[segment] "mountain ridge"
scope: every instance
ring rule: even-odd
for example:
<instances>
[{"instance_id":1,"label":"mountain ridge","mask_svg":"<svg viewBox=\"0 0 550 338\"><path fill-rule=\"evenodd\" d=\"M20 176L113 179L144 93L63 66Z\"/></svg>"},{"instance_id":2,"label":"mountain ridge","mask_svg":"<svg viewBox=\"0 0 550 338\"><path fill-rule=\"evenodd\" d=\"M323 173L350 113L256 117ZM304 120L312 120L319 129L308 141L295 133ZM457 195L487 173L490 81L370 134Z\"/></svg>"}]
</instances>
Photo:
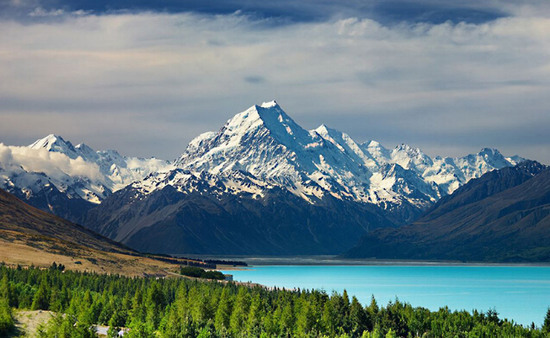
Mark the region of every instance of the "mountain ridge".
<instances>
[{"instance_id":1,"label":"mountain ridge","mask_svg":"<svg viewBox=\"0 0 550 338\"><path fill-rule=\"evenodd\" d=\"M171 167L168 162L152 158L148 159L121 156L118 152L112 150L102 151L96 151L83 143L75 146L70 142L55 134L51 134L25 147L0 145L0 188L4 189L34 206L75 222L81 221L86 212L114 192L124 187L134 181L140 179L152 172L161 171Z\"/></svg>"},{"instance_id":2,"label":"mountain ridge","mask_svg":"<svg viewBox=\"0 0 550 338\"><path fill-rule=\"evenodd\" d=\"M373 151L365 153L360 145L345 134L324 126L308 131L296 124L276 102L253 106L229 119L218 132L206 132L193 140L175 164L176 169L162 173L153 173L107 198L105 205L99 205L88 213L85 224L93 229L141 250L171 250L165 253L191 252L195 253L242 254L336 254L350 247L367 231L381 227L395 227L414 220L446 193L435 181L449 182L448 174L454 179L453 184L460 185L463 180L478 176L498 165L513 165L496 150L487 150L462 158L437 160L448 165L434 169L434 161L418 149L403 145L389 151L373 140L366 146ZM282 238L280 231L289 235ZM173 238L180 238L178 245Z\"/></svg>"},{"instance_id":3,"label":"mountain ridge","mask_svg":"<svg viewBox=\"0 0 550 338\"><path fill-rule=\"evenodd\" d=\"M183 264L202 266L203 262L182 258L170 258L149 254L145 255L130 248L79 225L31 206L4 190L0 188L0 256L3 264L11 265L36 266L42 268L50 267L53 263L62 264L67 268L73 270L127 275L132 276L166 276L171 274Z\"/></svg>"},{"instance_id":4,"label":"mountain ridge","mask_svg":"<svg viewBox=\"0 0 550 338\"><path fill-rule=\"evenodd\" d=\"M218 245L223 245L222 238L231 239L232 250L239 250L235 243L246 246L238 237L256 232L256 243L263 243L263 247L250 247L251 252L316 253L337 253L352 246L365 231L381 227L394 227L412 222L440 199L472 179L492 170L514 165L523 158L505 157L496 149L483 148L479 153L455 158L430 157L417 148L402 144L390 150L375 141L360 144L344 133L324 125L312 130L303 129L274 100L260 105L254 105L229 119L217 132L206 132L193 139L179 158L172 163L154 159L140 159L121 156L117 151L95 151L84 144L75 146L57 135L50 135L26 148L0 145L0 186L41 208L81 223L105 235L141 249L162 250L162 241L179 237L183 244L188 235L205 244L202 249L188 245L178 248L177 243L172 244L173 253L189 248L204 253L216 248L195 234L202 233L189 222L190 218L217 233ZM283 227L287 233L296 233L297 239L292 241L293 248L284 243L284 237L272 235ZM146 243L147 239L155 237L154 228L163 229L167 237L157 239L157 244ZM348 231L332 244L328 240L333 230ZM273 205L281 208L276 212L289 214L276 225L271 222L278 217ZM310 217L297 209L297 205L302 210L309 210ZM308 248L309 252L301 252L300 246ZM257 240L261 235L267 236L265 241ZM36 158L46 158L36 165ZM237 209L247 214L238 215Z\"/></svg>"},{"instance_id":5,"label":"mountain ridge","mask_svg":"<svg viewBox=\"0 0 550 338\"><path fill-rule=\"evenodd\" d=\"M550 260L550 252L548 231L550 227L550 168L533 161L527 161L510 168L505 168L487 173L480 178L471 181L460 188L453 194L442 199L422 217L412 224L396 229L381 229L366 234L357 245L343 256L352 258L367 257L383 259L420 259L505 262L546 261Z\"/></svg>"},{"instance_id":6,"label":"mountain ridge","mask_svg":"<svg viewBox=\"0 0 550 338\"><path fill-rule=\"evenodd\" d=\"M399 164L403 169L415 171L427 184L446 185L444 191L435 187L431 188L425 201L409 201L421 204L430 204L472 178L481 176L484 172L509 165L515 165L521 158L505 158L496 150L491 150L492 155L488 157L488 149L484 148L480 153L468 155L462 158L438 158L439 167L431 169L434 161L418 149L405 145L398 146L391 152L375 141L360 145L346 134L322 125L316 129L307 131L297 125L276 102L272 102L256 105L236 115L225 124L219 132L210 132L202 134L196 139L190 142L190 146L175 163L179 167L199 171L206 170L215 173L225 170L241 169L249 172L261 179L278 179L287 184L289 176L300 176L296 169L299 165L301 173L308 177L304 181L313 181L313 187L296 179L291 179L293 186L301 186L301 190L296 189L295 193L306 199L313 195L318 197L324 193L318 187L331 193L341 193L341 198L349 197L362 202L375 203L379 200L377 196L385 190L391 195L391 191L380 186L387 182L374 182L371 177L385 164ZM269 135L274 137L278 144L274 144L272 139L265 140L273 149L266 146L259 155L250 150L250 146L258 146L257 142L246 143L252 134L256 140L268 137L263 133L254 136L260 126L266 126ZM268 156L275 158L277 165L264 159ZM391 196L386 196L384 202L391 200ZM290 139L295 141L289 147ZM239 149L239 142L244 145Z\"/></svg>"}]
</instances>

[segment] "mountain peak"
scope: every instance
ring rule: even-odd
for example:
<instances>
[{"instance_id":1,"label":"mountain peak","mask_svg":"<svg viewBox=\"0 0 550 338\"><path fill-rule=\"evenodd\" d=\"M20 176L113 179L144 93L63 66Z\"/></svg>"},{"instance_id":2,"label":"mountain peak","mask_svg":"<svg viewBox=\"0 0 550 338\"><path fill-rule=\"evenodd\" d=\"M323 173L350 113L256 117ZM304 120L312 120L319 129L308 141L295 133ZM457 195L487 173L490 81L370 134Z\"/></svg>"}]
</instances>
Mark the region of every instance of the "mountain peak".
<instances>
[{"instance_id":1,"label":"mountain peak","mask_svg":"<svg viewBox=\"0 0 550 338\"><path fill-rule=\"evenodd\" d=\"M423 154L421 150L419 148L411 147L410 145L403 143L395 147L396 151L403 151L413 156Z\"/></svg>"},{"instance_id":2,"label":"mountain peak","mask_svg":"<svg viewBox=\"0 0 550 338\"><path fill-rule=\"evenodd\" d=\"M506 159L500 152L499 150L492 148L484 148L480 150L480 152L476 155L480 158L482 158L489 163L494 164L498 164L494 167L504 166L508 166L512 163Z\"/></svg>"},{"instance_id":3,"label":"mountain peak","mask_svg":"<svg viewBox=\"0 0 550 338\"><path fill-rule=\"evenodd\" d=\"M54 134L50 134L45 137L36 141L27 147L34 149L45 149L49 151L63 153L70 157L76 157L76 151L74 147L70 141L66 141L60 136Z\"/></svg>"},{"instance_id":4,"label":"mountain peak","mask_svg":"<svg viewBox=\"0 0 550 338\"><path fill-rule=\"evenodd\" d=\"M243 136L253 130L258 130L262 128L269 130L270 134L280 142L287 146L291 146L295 141L301 144L307 144L311 142L309 133L300 126L289 116L285 112L274 100L269 102L265 102L260 105L254 105L243 112L236 115L227 122L224 128L226 133Z\"/></svg>"},{"instance_id":5,"label":"mountain peak","mask_svg":"<svg viewBox=\"0 0 550 338\"><path fill-rule=\"evenodd\" d=\"M479 153L481 155L496 155L501 153L497 150L497 149L485 147L486 148L482 148Z\"/></svg>"},{"instance_id":6,"label":"mountain peak","mask_svg":"<svg viewBox=\"0 0 550 338\"><path fill-rule=\"evenodd\" d=\"M275 100L273 100L268 102L264 102L259 106L262 108L270 108L279 107L279 106Z\"/></svg>"},{"instance_id":7,"label":"mountain peak","mask_svg":"<svg viewBox=\"0 0 550 338\"><path fill-rule=\"evenodd\" d=\"M322 136L326 136L330 134L331 131L335 131L324 124L321 124L320 126L313 130L316 132L320 135Z\"/></svg>"},{"instance_id":8,"label":"mountain peak","mask_svg":"<svg viewBox=\"0 0 550 338\"><path fill-rule=\"evenodd\" d=\"M59 142L65 143L65 140L60 136L54 134L50 134L45 137L37 140L29 146L30 148L35 149L45 148L49 150L54 143Z\"/></svg>"}]
</instances>

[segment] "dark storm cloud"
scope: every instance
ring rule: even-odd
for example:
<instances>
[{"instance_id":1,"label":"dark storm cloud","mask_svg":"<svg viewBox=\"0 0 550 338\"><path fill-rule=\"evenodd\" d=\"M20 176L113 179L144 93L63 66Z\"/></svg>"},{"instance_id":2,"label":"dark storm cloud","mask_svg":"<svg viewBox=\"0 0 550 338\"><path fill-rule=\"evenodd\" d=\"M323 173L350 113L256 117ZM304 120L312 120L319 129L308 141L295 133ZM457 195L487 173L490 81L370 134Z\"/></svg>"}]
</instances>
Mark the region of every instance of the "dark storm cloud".
<instances>
[{"instance_id":1,"label":"dark storm cloud","mask_svg":"<svg viewBox=\"0 0 550 338\"><path fill-rule=\"evenodd\" d=\"M290 0L268 1L246 0L216 0L212 1L196 0L43 0L7 0L0 4L0 9L5 13L9 12L16 13L22 16L39 8L35 14L58 14L62 11L67 12L83 11L97 14L119 12L132 12L149 11L169 13L190 12L204 14L225 15L237 12L258 19L268 19L268 23L277 24L308 22L318 22L330 19L348 17L370 18L386 24L390 24L402 22L415 22L442 23L447 21L458 22L480 23L489 21L508 15L505 11L492 3L485 4L474 1L451 2L442 0L438 1L425 0L421 1L401 0L394 1L382 0L359 1L353 0L304 0L300 1Z\"/></svg>"}]
</instances>

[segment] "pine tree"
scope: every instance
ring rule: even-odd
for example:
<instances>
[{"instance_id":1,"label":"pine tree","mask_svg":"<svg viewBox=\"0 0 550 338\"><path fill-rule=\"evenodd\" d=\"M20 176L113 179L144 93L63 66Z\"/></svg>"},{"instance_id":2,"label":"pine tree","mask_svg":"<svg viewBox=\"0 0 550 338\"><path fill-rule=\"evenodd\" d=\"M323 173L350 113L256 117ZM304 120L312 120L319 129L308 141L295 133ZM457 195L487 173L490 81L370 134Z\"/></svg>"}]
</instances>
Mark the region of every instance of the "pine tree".
<instances>
[{"instance_id":1,"label":"pine tree","mask_svg":"<svg viewBox=\"0 0 550 338\"><path fill-rule=\"evenodd\" d=\"M376 325L378 321L377 319L378 315L379 309L378 305L374 296L371 296L371 301L370 305L366 308L367 322L367 330L372 331Z\"/></svg>"},{"instance_id":2,"label":"pine tree","mask_svg":"<svg viewBox=\"0 0 550 338\"><path fill-rule=\"evenodd\" d=\"M364 309L355 296L353 296L352 301L350 308L350 326L351 332L357 335L367 329L367 318Z\"/></svg>"},{"instance_id":3,"label":"pine tree","mask_svg":"<svg viewBox=\"0 0 550 338\"><path fill-rule=\"evenodd\" d=\"M7 336L7 333L13 329L14 327L14 321L11 309L6 298L0 298L0 336Z\"/></svg>"},{"instance_id":4,"label":"pine tree","mask_svg":"<svg viewBox=\"0 0 550 338\"><path fill-rule=\"evenodd\" d=\"M241 287L238 292L230 319L230 329L236 337L241 332L246 325L247 317L250 305L250 298L248 289Z\"/></svg>"},{"instance_id":5,"label":"pine tree","mask_svg":"<svg viewBox=\"0 0 550 338\"><path fill-rule=\"evenodd\" d=\"M247 331L248 335L252 337L256 337L260 335L261 329L260 324L261 326L261 320L264 315L264 311L262 309L262 302L261 298L260 293L256 293L253 298L251 302L250 309L248 314L247 325Z\"/></svg>"},{"instance_id":6,"label":"pine tree","mask_svg":"<svg viewBox=\"0 0 550 338\"><path fill-rule=\"evenodd\" d=\"M190 290L189 295L189 303L192 304L191 314L193 321L196 325L200 326L204 326L210 317L210 311L209 304L207 300L208 296L208 290L199 290L199 287L195 287Z\"/></svg>"},{"instance_id":7,"label":"pine tree","mask_svg":"<svg viewBox=\"0 0 550 338\"><path fill-rule=\"evenodd\" d=\"M292 301L288 300L283 304L283 309L281 315L281 321L283 332L284 335L290 336L294 330L294 325L295 317L293 309L293 305Z\"/></svg>"},{"instance_id":8,"label":"pine tree","mask_svg":"<svg viewBox=\"0 0 550 338\"><path fill-rule=\"evenodd\" d=\"M130 312L129 321L128 325L131 326L132 323L136 324L137 323L141 323L145 321L146 317L146 311L145 307L143 303L143 294L140 287L136 291L132 300L132 307Z\"/></svg>"},{"instance_id":9,"label":"pine tree","mask_svg":"<svg viewBox=\"0 0 550 338\"><path fill-rule=\"evenodd\" d=\"M161 314L162 316L162 310L165 306L165 296L157 282L153 282L150 286L148 290L147 295L145 302L146 312L146 320L148 324L154 327L158 326L160 319Z\"/></svg>"},{"instance_id":10,"label":"pine tree","mask_svg":"<svg viewBox=\"0 0 550 338\"><path fill-rule=\"evenodd\" d=\"M297 308L298 313L296 315L296 330L297 336L307 336L313 328L315 324L315 319L313 310L312 306L308 300L304 299L300 299L300 305L298 309Z\"/></svg>"},{"instance_id":11,"label":"pine tree","mask_svg":"<svg viewBox=\"0 0 550 338\"><path fill-rule=\"evenodd\" d=\"M14 286L9 282L8 278L7 273L5 273L0 284L0 299L6 299L10 307L16 307L18 306L18 302L14 288Z\"/></svg>"},{"instance_id":12,"label":"pine tree","mask_svg":"<svg viewBox=\"0 0 550 338\"><path fill-rule=\"evenodd\" d=\"M543 332L550 333L550 307L549 307L546 314L543 325L542 330Z\"/></svg>"},{"instance_id":13,"label":"pine tree","mask_svg":"<svg viewBox=\"0 0 550 338\"><path fill-rule=\"evenodd\" d=\"M49 287L45 278L43 278L37 291L33 299L33 304L32 302L31 309L34 310L48 310L49 306Z\"/></svg>"},{"instance_id":14,"label":"pine tree","mask_svg":"<svg viewBox=\"0 0 550 338\"><path fill-rule=\"evenodd\" d=\"M323 324L324 332L330 336L334 336L336 332L336 315L332 302L328 301L327 301L324 306L321 320Z\"/></svg>"},{"instance_id":15,"label":"pine tree","mask_svg":"<svg viewBox=\"0 0 550 338\"><path fill-rule=\"evenodd\" d=\"M216 330L220 333L222 329L229 329L232 309L232 304L231 297L229 292L229 288L226 286L222 291L216 312L215 317L215 322L214 320Z\"/></svg>"}]
</instances>

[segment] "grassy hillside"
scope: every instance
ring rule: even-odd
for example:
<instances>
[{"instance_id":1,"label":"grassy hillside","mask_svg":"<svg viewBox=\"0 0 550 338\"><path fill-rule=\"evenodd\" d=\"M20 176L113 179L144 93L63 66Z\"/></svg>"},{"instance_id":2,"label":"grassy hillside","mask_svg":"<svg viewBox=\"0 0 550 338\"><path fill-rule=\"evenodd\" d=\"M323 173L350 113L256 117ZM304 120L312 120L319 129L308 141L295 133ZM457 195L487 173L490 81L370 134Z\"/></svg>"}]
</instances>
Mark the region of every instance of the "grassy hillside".
<instances>
[{"instance_id":1,"label":"grassy hillside","mask_svg":"<svg viewBox=\"0 0 550 338\"><path fill-rule=\"evenodd\" d=\"M0 261L10 265L34 265L40 267L48 267L54 262L62 264L68 269L74 270L124 274L133 276L144 275L165 275L187 261L183 259L175 259L170 262L160 257L156 258L150 255L146 256L73 223L30 206L8 193L0 189Z\"/></svg>"}]
</instances>

